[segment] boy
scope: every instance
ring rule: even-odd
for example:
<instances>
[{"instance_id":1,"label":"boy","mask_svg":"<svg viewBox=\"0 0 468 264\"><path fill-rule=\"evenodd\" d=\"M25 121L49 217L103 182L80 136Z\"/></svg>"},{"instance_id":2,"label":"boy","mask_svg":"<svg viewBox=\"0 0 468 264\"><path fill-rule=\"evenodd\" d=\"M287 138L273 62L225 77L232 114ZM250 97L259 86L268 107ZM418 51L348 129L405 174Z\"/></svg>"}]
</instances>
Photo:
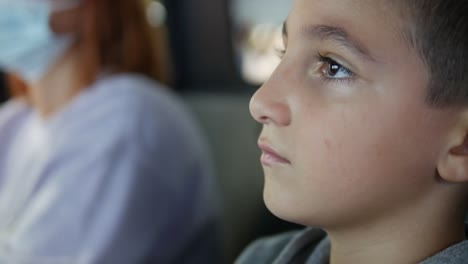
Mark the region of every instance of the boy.
<instances>
[{"instance_id":1,"label":"boy","mask_svg":"<svg viewBox=\"0 0 468 264\"><path fill-rule=\"evenodd\" d=\"M264 126L259 139L265 176L264 199L269 209L280 218L307 226L319 227L325 231L310 228L298 233L291 233L259 241L248 248L236 263L330 263L334 264L351 263L468 263L468 244L465 240L464 214L467 206L468 192L468 15L468 0L294 0L292 10L284 26L284 57L272 77L253 96L250 107L253 117Z\"/></svg>"}]
</instances>

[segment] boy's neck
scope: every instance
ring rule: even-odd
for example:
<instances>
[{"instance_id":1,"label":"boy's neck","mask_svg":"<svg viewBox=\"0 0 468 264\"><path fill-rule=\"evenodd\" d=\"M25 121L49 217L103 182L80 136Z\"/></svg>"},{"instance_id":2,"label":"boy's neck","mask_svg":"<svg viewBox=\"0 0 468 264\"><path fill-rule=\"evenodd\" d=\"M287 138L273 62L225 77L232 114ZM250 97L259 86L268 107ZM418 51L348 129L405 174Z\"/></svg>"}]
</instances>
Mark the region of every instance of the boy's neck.
<instances>
[{"instance_id":1,"label":"boy's neck","mask_svg":"<svg viewBox=\"0 0 468 264\"><path fill-rule=\"evenodd\" d=\"M385 219L377 224L371 224L352 229L336 231L327 230L331 241L331 255L330 264L348 264L357 263L362 264L379 263L384 264L389 263L418 263L465 239L465 228L462 218L463 212L457 212L455 218L452 210L452 214L429 214L425 216L428 218L412 218L420 220L412 221L408 221L408 218L400 217L402 218L394 217Z\"/></svg>"}]
</instances>

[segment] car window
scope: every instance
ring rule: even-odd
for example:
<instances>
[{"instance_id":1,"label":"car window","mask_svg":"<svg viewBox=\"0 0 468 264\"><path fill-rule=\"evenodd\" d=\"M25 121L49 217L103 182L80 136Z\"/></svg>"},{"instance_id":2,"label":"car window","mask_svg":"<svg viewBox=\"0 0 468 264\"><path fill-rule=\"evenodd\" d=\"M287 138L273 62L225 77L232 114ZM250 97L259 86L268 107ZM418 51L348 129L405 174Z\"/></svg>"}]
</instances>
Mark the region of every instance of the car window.
<instances>
[{"instance_id":1,"label":"car window","mask_svg":"<svg viewBox=\"0 0 468 264\"><path fill-rule=\"evenodd\" d=\"M232 0L230 10L232 20L233 30L234 49L237 65L242 76L246 82L256 85L261 84L266 81L279 63L278 50L281 50L283 45L281 37L282 24L286 18L291 5L291 1L283 0Z\"/></svg>"}]
</instances>

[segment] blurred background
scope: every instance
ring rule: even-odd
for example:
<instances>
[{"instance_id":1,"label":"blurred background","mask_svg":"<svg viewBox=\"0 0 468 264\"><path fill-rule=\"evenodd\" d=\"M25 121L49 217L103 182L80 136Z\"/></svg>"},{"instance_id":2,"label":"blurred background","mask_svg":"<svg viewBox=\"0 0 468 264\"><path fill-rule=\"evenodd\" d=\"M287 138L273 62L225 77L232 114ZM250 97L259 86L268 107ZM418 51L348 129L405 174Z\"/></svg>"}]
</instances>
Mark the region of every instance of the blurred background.
<instances>
[{"instance_id":1,"label":"blurred background","mask_svg":"<svg viewBox=\"0 0 468 264\"><path fill-rule=\"evenodd\" d=\"M288 13L291 1L279 0L167 0L165 1L151 1L147 8L148 19L158 39L158 44L155 48L160 58L161 81L174 88L189 106L202 126L214 157L218 187L221 194L224 263L232 263L245 246L259 237L299 227L284 222L271 215L265 207L262 199L263 175L259 160L260 154L256 143L261 127L250 116L248 106L250 97L261 84L268 78L279 62L276 49L281 49L281 26ZM4 101L8 99L8 87L2 73L1 78L0 100Z\"/></svg>"},{"instance_id":2,"label":"blurred background","mask_svg":"<svg viewBox=\"0 0 468 264\"><path fill-rule=\"evenodd\" d=\"M255 238L298 227L283 222L271 215L265 207L262 199L263 175L259 160L260 152L256 144L261 126L250 117L248 105L251 96L255 91L269 76L279 63L277 50L282 48L281 30L292 1L282 0L209 0L185 1L169 0L164 3L168 11L167 23L169 31L169 45L174 62L173 75L174 85L192 107L210 140L223 201L225 257L227 263L231 263L244 247Z\"/></svg>"}]
</instances>

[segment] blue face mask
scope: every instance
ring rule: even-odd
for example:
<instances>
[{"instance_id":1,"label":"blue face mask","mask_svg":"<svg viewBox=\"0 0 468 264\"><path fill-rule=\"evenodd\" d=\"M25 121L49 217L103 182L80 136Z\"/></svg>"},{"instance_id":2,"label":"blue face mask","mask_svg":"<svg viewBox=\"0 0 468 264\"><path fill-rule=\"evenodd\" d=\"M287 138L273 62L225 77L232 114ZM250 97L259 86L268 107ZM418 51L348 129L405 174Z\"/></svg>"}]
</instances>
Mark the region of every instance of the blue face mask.
<instances>
[{"instance_id":1,"label":"blue face mask","mask_svg":"<svg viewBox=\"0 0 468 264\"><path fill-rule=\"evenodd\" d=\"M6 71L15 73L29 83L33 83L39 81L41 77L46 74L57 60L71 44L72 40L70 36L58 36L53 33L49 26L49 21L51 13L58 8L49 0L0 0L0 68ZM71 7L69 4L66 8L60 7L61 10ZM67 0L55 1L63 3Z\"/></svg>"}]
</instances>

